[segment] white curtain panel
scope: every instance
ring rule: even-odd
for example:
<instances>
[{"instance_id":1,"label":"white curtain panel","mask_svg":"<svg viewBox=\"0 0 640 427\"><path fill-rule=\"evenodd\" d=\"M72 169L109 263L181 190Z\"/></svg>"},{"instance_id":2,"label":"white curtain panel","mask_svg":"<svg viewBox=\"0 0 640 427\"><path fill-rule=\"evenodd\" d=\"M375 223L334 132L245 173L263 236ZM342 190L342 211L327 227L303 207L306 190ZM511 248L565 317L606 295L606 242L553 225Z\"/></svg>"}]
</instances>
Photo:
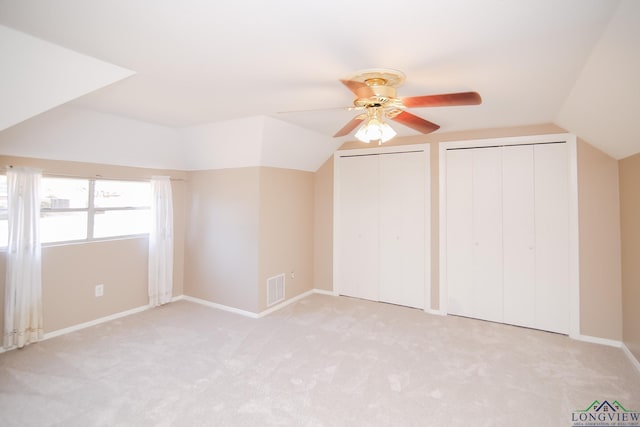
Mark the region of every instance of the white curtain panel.
<instances>
[{"instance_id":1,"label":"white curtain panel","mask_svg":"<svg viewBox=\"0 0 640 427\"><path fill-rule=\"evenodd\" d=\"M40 193L41 171L27 168L11 168L7 172L8 222L8 239L5 290L4 329L4 348L16 347L20 348L32 342L38 341L43 335L42 302L41 269L41 251L39 227L40 217Z\"/></svg>"},{"instance_id":2,"label":"white curtain panel","mask_svg":"<svg viewBox=\"0 0 640 427\"><path fill-rule=\"evenodd\" d=\"M152 196L151 217L151 228L149 238L149 257L148 276L149 304L154 307L170 302L172 297L173 271L173 218L171 181L169 177L153 177L151 181Z\"/></svg>"}]
</instances>

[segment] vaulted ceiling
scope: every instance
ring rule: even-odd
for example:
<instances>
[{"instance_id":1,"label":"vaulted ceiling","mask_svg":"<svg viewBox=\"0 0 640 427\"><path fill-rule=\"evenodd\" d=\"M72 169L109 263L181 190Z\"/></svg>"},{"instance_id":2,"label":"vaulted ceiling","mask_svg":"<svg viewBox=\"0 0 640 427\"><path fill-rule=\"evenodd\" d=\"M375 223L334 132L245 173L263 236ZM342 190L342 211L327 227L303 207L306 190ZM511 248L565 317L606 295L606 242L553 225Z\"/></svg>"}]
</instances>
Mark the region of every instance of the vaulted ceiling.
<instances>
[{"instance_id":1,"label":"vaulted ceiling","mask_svg":"<svg viewBox=\"0 0 640 427\"><path fill-rule=\"evenodd\" d=\"M255 116L270 116L330 137L355 114L335 107L350 106L354 97L338 80L366 68L391 68L403 71L408 79L398 90L401 97L475 90L482 95L483 103L477 106L412 109L413 113L441 125L441 132L546 123L556 123L619 159L640 151L640 128L635 124L640 88L640 2L629 0L399 0L395 2L368 0L305 2L288 0L215 2L204 0L108 0L0 0L0 25L5 26L1 67L19 77L18 90L13 80L11 96L0 96L0 112L13 111L20 92L46 91L38 73L26 72L15 49L9 49L5 35L18 32L94 60L115 66L114 70L102 71L112 78L110 86L100 74L93 91L77 90L57 104L73 100L71 105L173 127L188 127ZM77 81L77 73L60 67L56 59L42 56L42 70L53 70L59 80ZM400 135L413 135L417 132L394 124ZM32 110L34 115L54 106L40 106ZM98 76L88 68L82 75ZM60 85L55 78L49 85Z\"/></svg>"}]
</instances>

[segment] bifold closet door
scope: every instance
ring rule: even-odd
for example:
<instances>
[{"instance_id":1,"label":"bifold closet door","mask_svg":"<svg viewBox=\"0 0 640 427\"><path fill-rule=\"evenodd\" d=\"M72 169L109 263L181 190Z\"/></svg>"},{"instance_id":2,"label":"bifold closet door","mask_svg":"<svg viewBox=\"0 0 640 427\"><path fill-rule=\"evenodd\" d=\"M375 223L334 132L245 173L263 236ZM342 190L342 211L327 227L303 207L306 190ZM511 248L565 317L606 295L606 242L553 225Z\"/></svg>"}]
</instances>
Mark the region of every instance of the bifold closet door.
<instances>
[{"instance_id":1,"label":"bifold closet door","mask_svg":"<svg viewBox=\"0 0 640 427\"><path fill-rule=\"evenodd\" d=\"M338 158L337 209L338 213L336 243L338 258L335 264L339 294L418 308L424 308L427 278L426 223L427 213L425 208L429 195L427 184L428 165L425 151L417 151L348 156Z\"/></svg>"},{"instance_id":2,"label":"bifold closet door","mask_svg":"<svg viewBox=\"0 0 640 427\"><path fill-rule=\"evenodd\" d=\"M536 285L535 306L536 328L566 334L569 330L569 214L568 193L568 152L566 143L535 145L534 150L535 184L535 213L536 233L535 256L536 263L535 276Z\"/></svg>"},{"instance_id":3,"label":"bifold closet door","mask_svg":"<svg viewBox=\"0 0 640 427\"><path fill-rule=\"evenodd\" d=\"M503 215L504 314L504 323L528 327L536 327L535 301L536 297L535 278L535 248L536 244L535 227L535 196L534 145L529 145L503 147L502 153Z\"/></svg>"},{"instance_id":4,"label":"bifold closet door","mask_svg":"<svg viewBox=\"0 0 640 427\"><path fill-rule=\"evenodd\" d=\"M522 146L503 147L503 191L504 279L504 322L511 324L568 334L569 321L568 308L569 252L568 229L568 162L566 144L556 143Z\"/></svg>"},{"instance_id":5,"label":"bifold closet door","mask_svg":"<svg viewBox=\"0 0 640 427\"><path fill-rule=\"evenodd\" d=\"M503 320L502 300L503 296L502 257L502 188L501 165L501 151L499 147L471 150L473 157L473 195L472 199L473 207L473 230L472 234L473 244L472 283L473 291L473 314L476 318L500 322Z\"/></svg>"},{"instance_id":6,"label":"bifold closet door","mask_svg":"<svg viewBox=\"0 0 640 427\"><path fill-rule=\"evenodd\" d=\"M427 193L425 186L427 169L423 152L407 152L388 154L379 156L380 209L379 213L380 223L380 256L379 260L380 276L380 301L418 308L424 308L425 292L425 200Z\"/></svg>"},{"instance_id":7,"label":"bifold closet door","mask_svg":"<svg viewBox=\"0 0 640 427\"><path fill-rule=\"evenodd\" d=\"M448 313L568 334L569 324L569 255L568 152L566 143L544 144L451 150L446 151L446 245L448 304Z\"/></svg>"},{"instance_id":8,"label":"bifold closet door","mask_svg":"<svg viewBox=\"0 0 640 427\"><path fill-rule=\"evenodd\" d=\"M336 265L341 294L378 301L379 295L378 255L379 249L379 215L378 156L354 156L340 158L339 183L340 233L337 239L339 247L340 260Z\"/></svg>"},{"instance_id":9,"label":"bifold closet door","mask_svg":"<svg viewBox=\"0 0 640 427\"><path fill-rule=\"evenodd\" d=\"M447 150L446 193L447 201L447 259L448 313L501 322L503 318L502 303L503 294L502 273L502 224L501 199L502 195L501 182L501 153L499 148Z\"/></svg>"}]
</instances>

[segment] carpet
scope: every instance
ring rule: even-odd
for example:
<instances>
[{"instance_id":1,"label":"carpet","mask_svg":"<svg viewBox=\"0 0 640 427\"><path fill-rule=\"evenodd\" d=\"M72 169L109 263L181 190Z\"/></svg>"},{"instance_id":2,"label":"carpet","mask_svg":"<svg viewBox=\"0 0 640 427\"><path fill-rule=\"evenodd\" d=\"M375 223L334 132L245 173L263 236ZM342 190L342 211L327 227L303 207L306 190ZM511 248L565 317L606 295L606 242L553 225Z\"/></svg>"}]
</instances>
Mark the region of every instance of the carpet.
<instances>
[{"instance_id":1,"label":"carpet","mask_svg":"<svg viewBox=\"0 0 640 427\"><path fill-rule=\"evenodd\" d=\"M452 316L434 316L415 309L345 297L311 295L266 317L254 319L182 301L61 336L0 355L0 426L481 426L570 426L573 412L587 408L593 401L619 401L629 410L640 410L640 376L620 349L572 340L563 335Z\"/></svg>"}]
</instances>

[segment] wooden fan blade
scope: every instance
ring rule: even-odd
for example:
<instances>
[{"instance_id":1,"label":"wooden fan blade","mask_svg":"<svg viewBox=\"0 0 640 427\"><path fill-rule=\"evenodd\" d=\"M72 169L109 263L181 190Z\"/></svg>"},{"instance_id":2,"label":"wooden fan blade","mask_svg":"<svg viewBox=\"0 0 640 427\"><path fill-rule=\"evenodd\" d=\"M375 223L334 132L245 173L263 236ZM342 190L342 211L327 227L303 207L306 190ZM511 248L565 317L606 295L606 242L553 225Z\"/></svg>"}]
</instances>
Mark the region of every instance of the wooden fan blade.
<instances>
[{"instance_id":1,"label":"wooden fan blade","mask_svg":"<svg viewBox=\"0 0 640 427\"><path fill-rule=\"evenodd\" d=\"M406 111L403 111L391 119L407 126L424 134L428 134L437 130L441 127L436 124L421 118Z\"/></svg>"},{"instance_id":2,"label":"wooden fan blade","mask_svg":"<svg viewBox=\"0 0 640 427\"><path fill-rule=\"evenodd\" d=\"M347 135L357 127L363 121L364 117L364 115L360 115L355 117L350 121L334 135L334 137L338 137Z\"/></svg>"},{"instance_id":3,"label":"wooden fan blade","mask_svg":"<svg viewBox=\"0 0 640 427\"><path fill-rule=\"evenodd\" d=\"M480 96L477 92L462 92L460 93L456 93L433 95L420 96L401 98L401 100L407 108L420 107L458 106L467 105L476 105L481 104L482 100Z\"/></svg>"},{"instance_id":4,"label":"wooden fan blade","mask_svg":"<svg viewBox=\"0 0 640 427\"><path fill-rule=\"evenodd\" d=\"M366 98L375 96L374 91L366 84L361 82L349 80L340 80L349 90L353 92L356 96Z\"/></svg>"}]
</instances>

